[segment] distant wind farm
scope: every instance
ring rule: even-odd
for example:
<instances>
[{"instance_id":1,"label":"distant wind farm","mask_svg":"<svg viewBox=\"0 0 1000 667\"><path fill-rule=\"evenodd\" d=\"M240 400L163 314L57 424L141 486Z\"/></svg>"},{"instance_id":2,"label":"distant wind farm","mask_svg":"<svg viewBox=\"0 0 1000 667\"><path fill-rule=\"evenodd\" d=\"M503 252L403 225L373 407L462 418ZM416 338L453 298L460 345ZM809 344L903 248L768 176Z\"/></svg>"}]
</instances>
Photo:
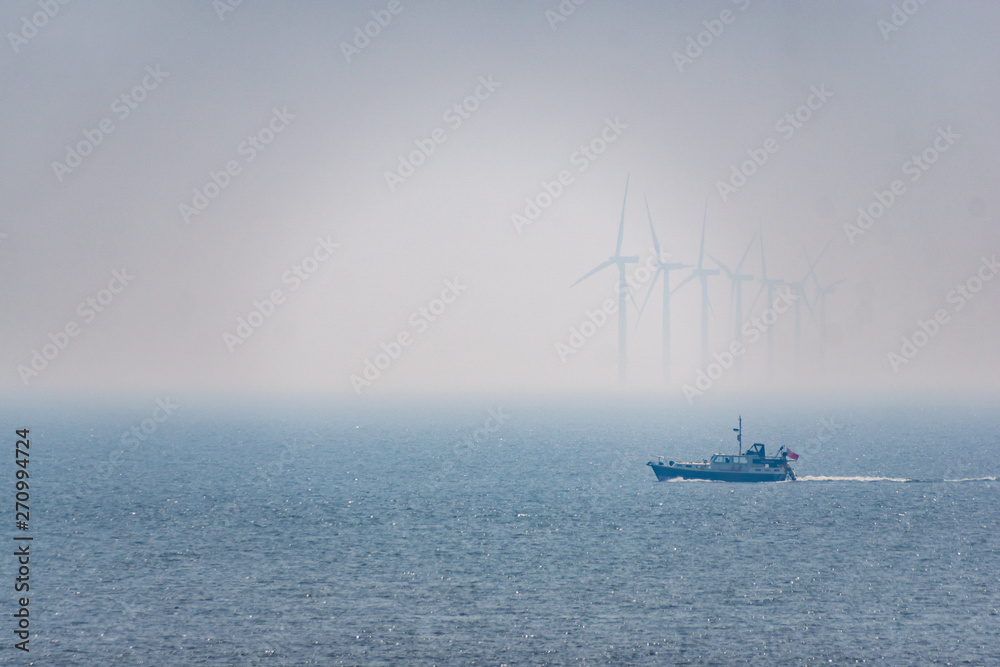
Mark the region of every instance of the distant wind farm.
<instances>
[{"instance_id":1,"label":"distant wind farm","mask_svg":"<svg viewBox=\"0 0 1000 667\"><path fill-rule=\"evenodd\" d=\"M654 257L650 268L655 267L652 279L644 287L641 303L637 302L631 286L637 283L627 278L626 265L640 261L638 256L621 254L626 237L629 178L627 178L618 227L618 235L614 254L578 279L573 287L610 266L618 266L619 278L615 286L618 296L618 377L621 388L628 385L629 361L643 365L661 364L663 387L678 387L674 357L698 360L699 373L709 373L725 359L725 368L735 367L737 378L742 374L744 343L765 337L764 367L769 381L780 368L800 374L803 368L804 342L811 335L816 344L811 348L814 360L822 370L827 348L827 299L844 279L821 284L815 272L830 245L830 240L814 259L804 250L806 270L797 281L775 278L772 259L772 271L769 276L763 223L758 223L758 231L752 236L735 263L729 264L707 249L712 246L708 239L709 201L705 203L697 252L693 264L675 260L675 252L665 252L664 247L676 248L672 241L688 223L672 220L658 235L647 196L644 203ZM690 349L676 351L672 327L693 327L694 322L680 319L670 306L674 295L687 284L695 281L700 285L697 353ZM660 359L630 358L628 344L629 302L634 313L634 333L656 321L647 314L655 290L660 290ZM709 279L725 274L729 281L727 316L723 324L712 305ZM760 275L745 272L744 268L755 244L759 247ZM780 329L790 333L793 344L775 351L775 332ZM743 304L744 283L757 284L758 289L749 306ZM677 285L671 286L670 272L689 270ZM792 317L778 323L779 315L790 311ZM706 257L719 268L706 267ZM723 353L713 353L713 341Z\"/></svg>"}]
</instances>

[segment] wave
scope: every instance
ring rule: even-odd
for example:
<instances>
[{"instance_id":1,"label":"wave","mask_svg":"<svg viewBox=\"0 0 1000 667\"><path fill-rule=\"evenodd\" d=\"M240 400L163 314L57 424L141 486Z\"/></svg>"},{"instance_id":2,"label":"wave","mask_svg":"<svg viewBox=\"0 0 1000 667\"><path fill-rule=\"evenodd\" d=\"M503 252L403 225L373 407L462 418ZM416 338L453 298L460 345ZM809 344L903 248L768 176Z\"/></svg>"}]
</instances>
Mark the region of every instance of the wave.
<instances>
[{"instance_id":1,"label":"wave","mask_svg":"<svg viewBox=\"0 0 1000 667\"><path fill-rule=\"evenodd\" d=\"M869 482L890 482L913 483L957 483L991 481L997 481L997 476L991 476L971 478L951 479L929 479L925 480L917 479L874 476L799 476L796 481L846 481Z\"/></svg>"},{"instance_id":2,"label":"wave","mask_svg":"<svg viewBox=\"0 0 1000 667\"><path fill-rule=\"evenodd\" d=\"M872 476L797 476L796 481L847 481L870 482L886 481L893 482L910 482L919 481L906 478L880 477Z\"/></svg>"}]
</instances>

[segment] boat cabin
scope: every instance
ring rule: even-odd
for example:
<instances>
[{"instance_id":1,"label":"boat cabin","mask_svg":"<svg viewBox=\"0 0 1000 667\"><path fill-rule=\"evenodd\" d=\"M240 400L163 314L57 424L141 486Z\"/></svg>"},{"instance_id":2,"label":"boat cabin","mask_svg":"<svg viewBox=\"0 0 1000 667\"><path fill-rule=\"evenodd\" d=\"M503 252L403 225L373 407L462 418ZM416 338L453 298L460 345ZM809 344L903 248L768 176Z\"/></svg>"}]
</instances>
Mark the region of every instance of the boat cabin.
<instances>
[{"instance_id":1,"label":"boat cabin","mask_svg":"<svg viewBox=\"0 0 1000 667\"><path fill-rule=\"evenodd\" d=\"M747 456L722 454L716 454L712 456L711 462L714 464L740 464L747 465L751 462Z\"/></svg>"},{"instance_id":2,"label":"boat cabin","mask_svg":"<svg viewBox=\"0 0 1000 667\"><path fill-rule=\"evenodd\" d=\"M743 453L738 455L728 454L716 454L712 456L711 463L716 466L732 466L731 470L741 466L749 468L751 466L763 466L763 468L781 468L784 464L784 457L779 457L767 459L765 451L765 445L762 443L756 443Z\"/></svg>"}]
</instances>

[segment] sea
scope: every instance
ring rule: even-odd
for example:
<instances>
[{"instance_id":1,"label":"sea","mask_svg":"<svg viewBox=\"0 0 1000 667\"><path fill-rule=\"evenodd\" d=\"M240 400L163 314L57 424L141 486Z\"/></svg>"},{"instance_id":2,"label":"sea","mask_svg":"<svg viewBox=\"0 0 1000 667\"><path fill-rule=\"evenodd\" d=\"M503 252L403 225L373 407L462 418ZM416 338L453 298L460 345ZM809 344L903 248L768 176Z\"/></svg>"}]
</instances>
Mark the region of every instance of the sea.
<instances>
[{"instance_id":1,"label":"sea","mask_svg":"<svg viewBox=\"0 0 1000 667\"><path fill-rule=\"evenodd\" d=\"M0 420L2 492L8 515L0 590L0 661L4 664L85 665L1000 665L1000 410L990 401L785 398L716 401L693 407L656 397L386 399L366 402L314 398L219 399L163 395L106 401L58 398L9 406ZM771 452L783 445L799 454L794 482L750 484L657 480L646 462L660 458L693 461L736 449L734 429L742 415L745 445L763 441ZM30 520L28 529L14 529L15 429L29 428ZM30 536L30 593L16 593L15 536ZM20 596L29 598L29 651L16 649Z\"/></svg>"}]
</instances>

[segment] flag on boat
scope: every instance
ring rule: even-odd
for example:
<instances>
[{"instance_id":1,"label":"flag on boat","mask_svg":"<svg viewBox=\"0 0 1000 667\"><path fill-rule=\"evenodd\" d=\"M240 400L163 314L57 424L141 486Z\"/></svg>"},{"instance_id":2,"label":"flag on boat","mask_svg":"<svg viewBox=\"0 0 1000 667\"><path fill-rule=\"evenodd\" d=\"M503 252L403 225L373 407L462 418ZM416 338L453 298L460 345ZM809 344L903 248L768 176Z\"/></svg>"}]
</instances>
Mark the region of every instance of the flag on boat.
<instances>
[{"instance_id":1,"label":"flag on boat","mask_svg":"<svg viewBox=\"0 0 1000 667\"><path fill-rule=\"evenodd\" d=\"M785 448L787 455L788 458L792 460L797 460L800 456L789 449Z\"/></svg>"}]
</instances>

